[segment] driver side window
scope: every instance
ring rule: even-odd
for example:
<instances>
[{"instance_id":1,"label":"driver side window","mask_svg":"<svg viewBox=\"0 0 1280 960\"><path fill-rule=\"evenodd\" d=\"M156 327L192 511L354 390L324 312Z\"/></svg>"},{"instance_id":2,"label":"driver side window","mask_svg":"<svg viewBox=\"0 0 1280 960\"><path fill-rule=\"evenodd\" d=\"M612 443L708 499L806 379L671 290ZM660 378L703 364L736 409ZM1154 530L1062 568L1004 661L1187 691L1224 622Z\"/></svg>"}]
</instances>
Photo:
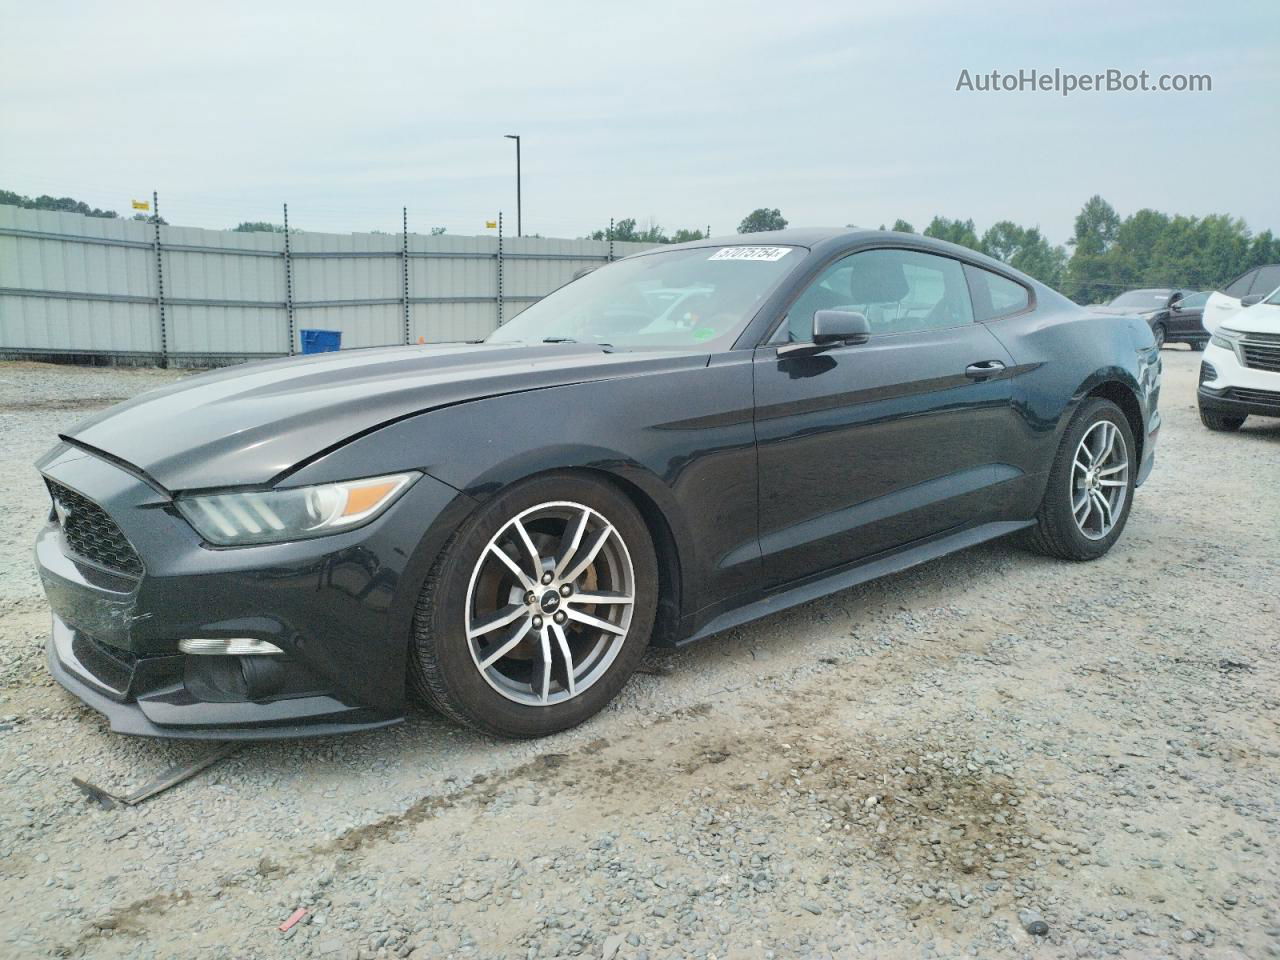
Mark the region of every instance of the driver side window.
<instances>
[{"instance_id":1,"label":"driver side window","mask_svg":"<svg viewBox=\"0 0 1280 960\"><path fill-rule=\"evenodd\" d=\"M819 310L842 310L859 312L866 315L873 337L963 325L975 320L962 265L948 258L909 250L878 249L854 254L830 264L794 302L776 340L807 343L813 336L813 314Z\"/></svg>"}]
</instances>

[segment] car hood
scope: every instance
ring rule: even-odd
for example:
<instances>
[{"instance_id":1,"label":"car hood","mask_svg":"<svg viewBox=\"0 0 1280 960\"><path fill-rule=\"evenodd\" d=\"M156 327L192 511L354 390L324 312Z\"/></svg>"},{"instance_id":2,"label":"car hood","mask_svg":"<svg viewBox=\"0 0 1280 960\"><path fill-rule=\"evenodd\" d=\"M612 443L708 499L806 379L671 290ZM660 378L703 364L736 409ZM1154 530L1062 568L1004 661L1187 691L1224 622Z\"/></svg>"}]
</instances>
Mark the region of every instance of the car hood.
<instances>
[{"instance_id":1,"label":"car hood","mask_svg":"<svg viewBox=\"0 0 1280 960\"><path fill-rule=\"evenodd\" d=\"M149 391L83 421L61 436L70 443L106 454L140 469L169 491L269 483L320 454L387 423L430 410L479 398L707 363L708 353L652 352L607 352L595 344L453 344L352 350L267 361L217 370Z\"/></svg>"},{"instance_id":2,"label":"car hood","mask_svg":"<svg viewBox=\"0 0 1280 960\"><path fill-rule=\"evenodd\" d=\"M1247 308L1242 307L1222 320L1220 327L1227 328L1238 332L1280 334L1280 305L1260 303Z\"/></svg>"}]
</instances>

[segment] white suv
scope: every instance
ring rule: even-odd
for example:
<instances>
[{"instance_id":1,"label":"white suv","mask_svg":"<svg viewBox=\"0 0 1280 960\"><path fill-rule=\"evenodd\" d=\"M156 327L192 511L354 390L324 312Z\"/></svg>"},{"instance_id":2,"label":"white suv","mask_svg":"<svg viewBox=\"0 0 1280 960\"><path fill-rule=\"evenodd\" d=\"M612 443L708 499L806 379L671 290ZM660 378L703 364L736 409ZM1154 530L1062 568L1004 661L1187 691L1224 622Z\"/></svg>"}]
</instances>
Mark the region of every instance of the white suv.
<instances>
[{"instance_id":1,"label":"white suv","mask_svg":"<svg viewBox=\"0 0 1280 960\"><path fill-rule=\"evenodd\" d=\"M1203 356L1199 379L1198 401L1201 419L1205 426L1214 431L1233 431L1239 429L1249 415L1280 417L1280 289L1276 289L1259 302L1250 304L1251 296L1233 312L1222 311L1211 331L1211 338Z\"/></svg>"}]
</instances>

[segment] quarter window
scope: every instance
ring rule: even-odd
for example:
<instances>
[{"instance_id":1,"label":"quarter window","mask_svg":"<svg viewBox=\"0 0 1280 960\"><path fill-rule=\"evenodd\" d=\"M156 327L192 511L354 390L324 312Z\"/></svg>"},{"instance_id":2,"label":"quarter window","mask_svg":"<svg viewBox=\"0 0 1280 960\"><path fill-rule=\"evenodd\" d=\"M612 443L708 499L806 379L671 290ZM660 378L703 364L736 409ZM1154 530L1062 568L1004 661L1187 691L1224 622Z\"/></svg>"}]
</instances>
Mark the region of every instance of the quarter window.
<instances>
[{"instance_id":1,"label":"quarter window","mask_svg":"<svg viewBox=\"0 0 1280 960\"><path fill-rule=\"evenodd\" d=\"M1010 315L1026 309L1030 302L1030 292L1022 284L987 270L966 264L965 271L969 281L975 315L978 320L983 321Z\"/></svg>"},{"instance_id":2,"label":"quarter window","mask_svg":"<svg viewBox=\"0 0 1280 960\"><path fill-rule=\"evenodd\" d=\"M866 315L873 337L957 326L973 322L974 316L962 266L958 261L917 251L881 249L852 254L828 266L794 302L775 341L807 342L812 339L814 313L820 310L844 310L860 312Z\"/></svg>"}]
</instances>

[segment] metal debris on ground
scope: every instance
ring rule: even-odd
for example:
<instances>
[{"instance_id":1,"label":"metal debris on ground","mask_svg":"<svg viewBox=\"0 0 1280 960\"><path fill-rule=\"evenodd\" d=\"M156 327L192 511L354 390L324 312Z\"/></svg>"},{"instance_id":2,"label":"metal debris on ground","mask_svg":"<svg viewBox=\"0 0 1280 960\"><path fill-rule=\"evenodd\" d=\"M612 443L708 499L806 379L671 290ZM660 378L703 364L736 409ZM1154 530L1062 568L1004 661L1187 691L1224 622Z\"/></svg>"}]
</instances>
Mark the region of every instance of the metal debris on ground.
<instances>
[{"instance_id":1,"label":"metal debris on ground","mask_svg":"<svg viewBox=\"0 0 1280 960\"><path fill-rule=\"evenodd\" d=\"M117 805L134 806L191 778L221 760L232 755L242 747L244 743L237 741L215 743L206 754L189 763L172 766L157 777L130 793L124 795L116 794L76 776L72 778L73 784L91 799L96 801L105 809L111 809Z\"/></svg>"}]
</instances>

